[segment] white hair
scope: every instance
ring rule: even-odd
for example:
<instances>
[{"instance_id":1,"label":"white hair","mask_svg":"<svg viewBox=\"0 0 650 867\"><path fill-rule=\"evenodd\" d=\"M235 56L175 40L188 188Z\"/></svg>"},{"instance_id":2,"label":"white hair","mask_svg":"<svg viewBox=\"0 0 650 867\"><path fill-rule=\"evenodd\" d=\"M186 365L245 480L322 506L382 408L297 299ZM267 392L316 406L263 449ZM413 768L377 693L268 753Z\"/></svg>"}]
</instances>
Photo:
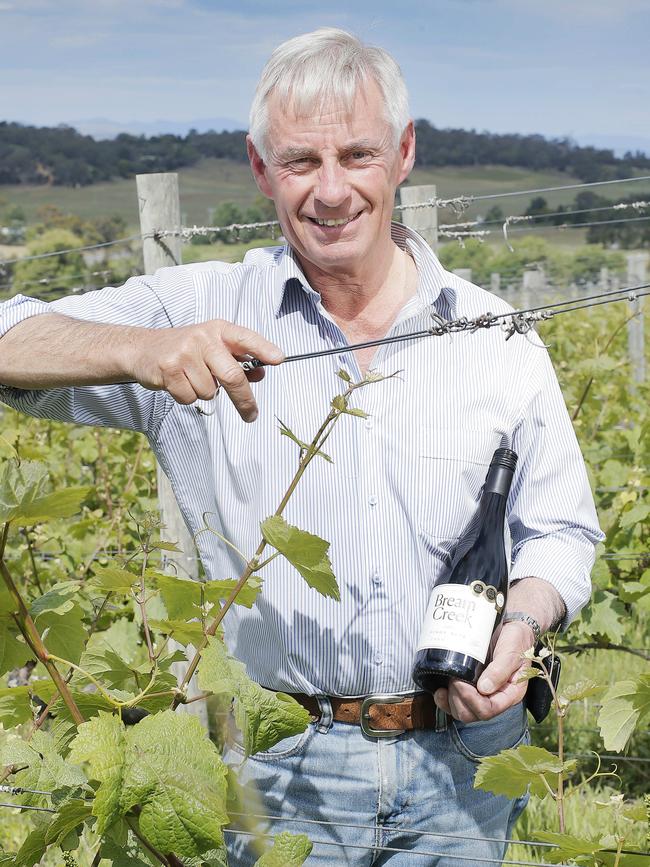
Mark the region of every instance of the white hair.
<instances>
[{"instance_id":1,"label":"white hair","mask_svg":"<svg viewBox=\"0 0 650 867\"><path fill-rule=\"evenodd\" d=\"M410 119L407 90L400 68L392 57L383 49L365 44L348 32L334 28L321 28L315 31L289 39L276 48L263 71L250 110L249 131L253 144L263 160L267 162L268 105L271 94L278 95L282 105L290 105L298 115L325 108L333 102L352 112L358 88L370 79L378 85L383 98L385 119L392 129L394 142L396 148Z\"/></svg>"}]
</instances>

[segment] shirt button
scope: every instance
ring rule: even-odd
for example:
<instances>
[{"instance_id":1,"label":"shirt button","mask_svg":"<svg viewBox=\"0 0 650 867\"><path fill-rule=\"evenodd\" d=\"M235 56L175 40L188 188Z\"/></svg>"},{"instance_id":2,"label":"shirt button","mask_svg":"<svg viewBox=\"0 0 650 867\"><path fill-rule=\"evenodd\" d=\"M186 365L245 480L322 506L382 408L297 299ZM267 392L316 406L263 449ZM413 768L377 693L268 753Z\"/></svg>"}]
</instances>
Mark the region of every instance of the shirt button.
<instances>
[{"instance_id":1,"label":"shirt button","mask_svg":"<svg viewBox=\"0 0 650 867\"><path fill-rule=\"evenodd\" d=\"M365 421L365 428L369 430L371 430L374 426L374 422L372 418L367 418Z\"/></svg>"},{"instance_id":2,"label":"shirt button","mask_svg":"<svg viewBox=\"0 0 650 867\"><path fill-rule=\"evenodd\" d=\"M372 577L372 580L375 585L380 585L383 583L383 579L380 573L374 573Z\"/></svg>"},{"instance_id":3,"label":"shirt button","mask_svg":"<svg viewBox=\"0 0 650 867\"><path fill-rule=\"evenodd\" d=\"M376 506L378 500L377 496L373 495L371 496L370 496L368 500L368 504L372 507Z\"/></svg>"},{"instance_id":4,"label":"shirt button","mask_svg":"<svg viewBox=\"0 0 650 867\"><path fill-rule=\"evenodd\" d=\"M383 654L379 653L375 653L373 659L373 660L376 665L380 665L383 663L384 659Z\"/></svg>"}]
</instances>

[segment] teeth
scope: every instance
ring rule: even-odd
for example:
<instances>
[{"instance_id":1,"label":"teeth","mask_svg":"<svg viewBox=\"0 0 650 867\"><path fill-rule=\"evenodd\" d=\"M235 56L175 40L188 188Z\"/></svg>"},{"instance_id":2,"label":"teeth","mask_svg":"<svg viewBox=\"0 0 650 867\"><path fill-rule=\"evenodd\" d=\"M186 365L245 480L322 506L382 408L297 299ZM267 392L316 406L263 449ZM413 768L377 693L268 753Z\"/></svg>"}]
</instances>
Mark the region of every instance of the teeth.
<instances>
[{"instance_id":1,"label":"teeth","mask_svg":"<svg viewBox=\"0 0 650 867\"><path fill-rule=\"evenodd\" d=\"M346 218L338 219L322 220L317 218L313 218L315 222L319 225L323 226L332 227L344 225L354 219L354 217L350 217Z\"/></svg>"}]
</instances>

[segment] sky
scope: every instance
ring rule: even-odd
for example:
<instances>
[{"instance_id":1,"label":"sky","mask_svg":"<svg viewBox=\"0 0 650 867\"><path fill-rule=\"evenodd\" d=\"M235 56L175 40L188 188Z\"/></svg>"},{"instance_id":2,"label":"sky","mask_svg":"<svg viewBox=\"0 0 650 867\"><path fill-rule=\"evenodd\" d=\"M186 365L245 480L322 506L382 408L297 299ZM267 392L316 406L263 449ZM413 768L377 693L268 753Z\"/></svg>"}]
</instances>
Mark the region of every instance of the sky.
<instances>
[{"instance_id":1,"label":"sky","mask_svg":"<svg viewBox=\"0 0 650 867\"><path fill-rule=\"evenodd\" d=\"M392 0L329 0L321 5L303 0L25 0L0 0L0 119L46 126L104 118L126 128L163 119L190 126L195 120L220 119L225 124L246 126L249 106L259 73L274 47L286 38L324 26L340 26L390 51L401 66L410 92L412 116L426 118L436 126L569 137L579 142L650 152L650 0Z\"/></svg>"}]
</instances>

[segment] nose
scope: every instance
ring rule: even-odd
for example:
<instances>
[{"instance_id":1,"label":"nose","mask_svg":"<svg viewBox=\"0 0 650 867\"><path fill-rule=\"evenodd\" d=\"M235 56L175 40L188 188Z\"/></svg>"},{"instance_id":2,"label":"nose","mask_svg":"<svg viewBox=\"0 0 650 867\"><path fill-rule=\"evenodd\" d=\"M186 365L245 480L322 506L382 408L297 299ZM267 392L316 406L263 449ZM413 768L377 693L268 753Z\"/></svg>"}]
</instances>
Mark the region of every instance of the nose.
<instances>
[{"instance_id":1,"label":"nose","mask_svg":"<svg viewBox=\"0 0 650 867\"><path fill-rule=\"evenodd\" d=\"M340 206L350 194L350 189L345 168L337 161L324 161L321 165L318 172L318 182L314 193L315 199L327 207L332 208Z\"/></svg>"}]
</instances>

